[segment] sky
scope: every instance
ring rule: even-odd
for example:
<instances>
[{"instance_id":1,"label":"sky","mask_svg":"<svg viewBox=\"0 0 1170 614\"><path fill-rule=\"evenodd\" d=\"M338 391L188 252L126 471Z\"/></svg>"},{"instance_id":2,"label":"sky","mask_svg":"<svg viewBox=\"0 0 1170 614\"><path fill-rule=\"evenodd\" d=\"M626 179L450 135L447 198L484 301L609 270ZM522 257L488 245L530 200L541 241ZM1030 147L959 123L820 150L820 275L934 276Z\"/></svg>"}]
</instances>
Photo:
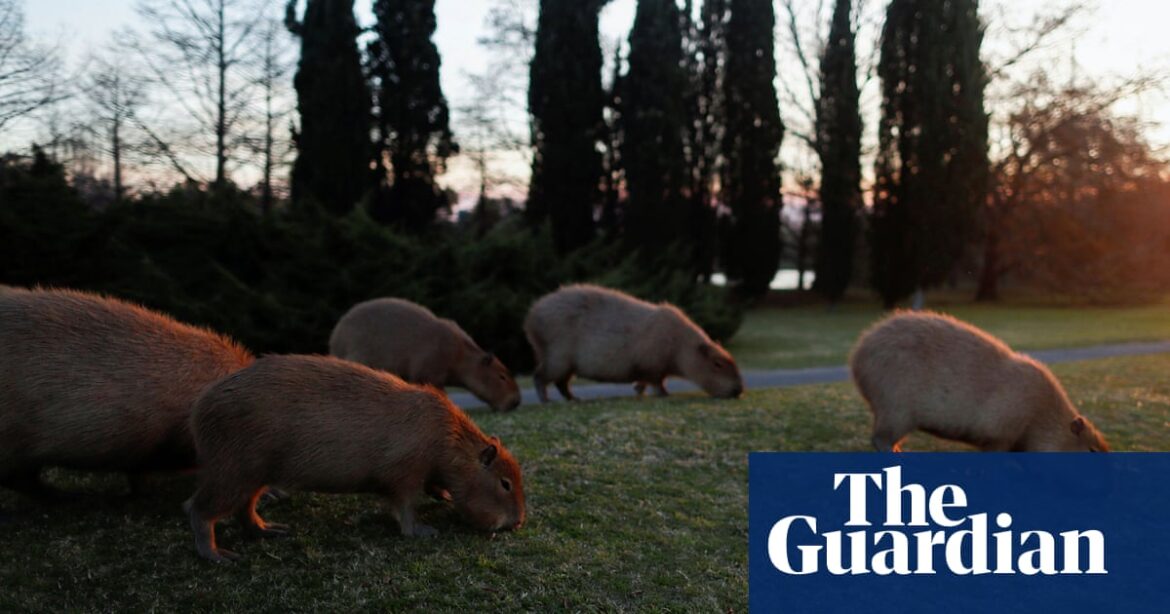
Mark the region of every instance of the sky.
<instances>
[{"instance_id":1,"label":"sky","mask_svg":"<svg viewBox=\"0 0 1170 614\"><path fill-rule=\"evenodd\" d=\"M1107 79L1111 76L1132 74L1136 70L1161 70L1170 68L1170 39L1165 29L1170 20L1170 0L1099 0L1091 15L1086 15L1069 34L1054 41L1041 57L1066 73L1074 66L1079 79ZM87 49L102 46L119 29L142 25L133 8L138 0L25 0L27 26L34 36L61 42L72 60L83 57ZM476 41L485 32L484 21L493 0L436 0L437 31L434 38L442 58L441 82L445 93L453 108L471 95L467 75L483 68L486 54ZM1158 92L1145 95L1126 109L1151 123L1149 138L1155 145L1170 146L1170 96ZM614 0L602 11L601 36L608 41L624 40L633 21L636 0ZM1055 4L1050 0L983 0L982 5L985 16L1005 14L1008 20L1019 24L1040 9ZM791 75L793 70L783 32L778 33L778 72ZM455 162L447 180L460 190L469 179L467 165ZM360 23L372 22L369 0L357 0L356 9ZM988 33L988 44L994 46L1009 36L999 29ZM797 0L799 5L810 11L820 0ZM885 0L865 0L872 10L880 11Z\"/></svg>"}]
</instances>

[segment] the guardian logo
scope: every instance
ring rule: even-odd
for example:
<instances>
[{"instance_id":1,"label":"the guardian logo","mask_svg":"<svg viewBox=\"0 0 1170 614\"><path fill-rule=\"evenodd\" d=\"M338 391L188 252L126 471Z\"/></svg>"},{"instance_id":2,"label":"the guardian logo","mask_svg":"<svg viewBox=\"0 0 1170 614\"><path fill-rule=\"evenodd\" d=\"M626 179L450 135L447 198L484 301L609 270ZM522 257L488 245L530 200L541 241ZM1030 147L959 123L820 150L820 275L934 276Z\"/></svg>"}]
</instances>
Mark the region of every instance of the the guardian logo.
<instances>
[{"instance_id":1,"label":"the guardian logo","mask_svg":"<svg viewBox=\"0 0 1170 614\"><path fill-rule=\"evenodd\" d=\"M965 489L957 484L945 484L932 489L903 479L902 466L889 466L879 472L833 473L831 486L847 506L848 517L841 528L825 526L815 515L791 514L776 521L767 533L767 554L772 566L782 574L798 576L826 572L834 576L872 574L883 576L929 575L944 572L959 575L1057 575L1106 574L1106 535L1101 529L1089 528L1051 532L1032 527L1015 527L1011 513L981 510L979 501L969 501ZM884 513L871 518L872 498L884 498Z\"/></svg>"}]
</instances>

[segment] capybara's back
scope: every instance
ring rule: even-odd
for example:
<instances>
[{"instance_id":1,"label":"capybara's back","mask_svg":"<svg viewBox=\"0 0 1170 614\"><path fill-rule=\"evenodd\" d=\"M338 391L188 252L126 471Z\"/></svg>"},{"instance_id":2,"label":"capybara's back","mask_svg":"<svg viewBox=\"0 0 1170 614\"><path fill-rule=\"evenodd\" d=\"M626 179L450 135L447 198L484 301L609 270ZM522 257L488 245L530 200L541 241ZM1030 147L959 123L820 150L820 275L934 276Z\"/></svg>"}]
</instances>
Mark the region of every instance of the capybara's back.
<instances>
[{"instance_id":1,"label":"capybara's back","mask_svg":"<svg viewBox=\"0 0 1170 614\"><path fill-rule=\"evenodd\" d=\"M873 445L880 450L898 449L903 438L917 429L947 439L966 442L986 450L1105 450L1106 444L1092 424L1078 414L1057 380L1045 366L1012 350L1000 340L975 327L948 316L932 313L899 312L863 332L849 359L853 380L874 415Z\"/></svg>"},{"instance_id":2,"label":"capybara's back","mask_svg":"<svg viewBox=\"0 0 1170 614\"><path fill-rule=\"evenodd\" d=\"M83 469L142 471L190 468L194 466L194 448L187 422L192 404L206 385L250 363L251 355L224 336L184 324L131 303L78 291L38 289L0 294L0 484L30 491L38 487L37 474L44 465Z\"/></svg>"},{"instance_id":3,"label":"capybara's back","mask_svg":"<svg viewBox=\"0 0 1170 614\"><path fill-rule=\"evenodd\" d=\"M330 354L345 359L390 372L414 382L442 385L445 373L433 374L424 372L423 367L431 356L422 354L433 344L447 346L445 337L449 334L435 315L426 308L406 300L394 298L380 298L358 303L340 318L330 336Z\"/></svg>"}]
</instances>

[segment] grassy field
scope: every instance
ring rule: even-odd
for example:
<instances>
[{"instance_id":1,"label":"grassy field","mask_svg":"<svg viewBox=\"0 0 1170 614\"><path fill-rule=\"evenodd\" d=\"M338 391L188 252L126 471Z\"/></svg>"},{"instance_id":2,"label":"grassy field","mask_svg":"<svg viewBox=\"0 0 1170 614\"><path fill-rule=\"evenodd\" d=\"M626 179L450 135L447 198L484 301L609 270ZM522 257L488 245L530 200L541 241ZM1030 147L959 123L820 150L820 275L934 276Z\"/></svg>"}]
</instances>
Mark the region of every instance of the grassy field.
<instances>
[{"instance_id":1,"label":"grassy field","mask_svg":"<svg viewBox=\"0 0 1170 614\"><path fill-rule=\"evenodd\" d=\"M1132 307L1065 307L934 302L929 308L948 313L983 328L1000 337L1015 348L1025 350L1083 346L1116 342L1170 339L1170 303ZM744 324L727 346L743 368L757 369L786 368L843 364L859 333L886 313L871 303L847 303L830 312L823 306L755 309L747 314Z\"/></svg>"},{"instance_id":2,"label":"grassy field","mask_svg":"<svg viewBox=\"0 0 1170 614\"><path fill-rule=\"evenodd\" d=\"M0 507L14 514L0 529L5 545L0 560L0 611L25 610L163 611L310 610L603 610L744 611L747 598L746 453L755 450L867 450L868 414L851 387L843 384L756 391L735 402L694 396L525 407L512 414L473 414L485 431L500 435L525 466L530 520L521 531L492 537L463 530L443 504L426 503L422 518L442 531L438 538L410 540L399 537L391 519L373 497L300 494L261 510L273 521L291 523L298 533L280 541L243 542L232 522L221 528L221 543L247 557L241 564L221 568L197 559L179 503L191 492L190 477L162 481L153 494L134 501L104 496L48 508L0 493ZM1170 441L1170 355L1060 365L1055 369L1085 413L1097 422L1117 450L1165 450ZM53 481L69 487L114 492L124 487L119 479L56 473ZM955 445L917 436L905 446L911 450L963 449Z\"/></svg>"}]
</instances>

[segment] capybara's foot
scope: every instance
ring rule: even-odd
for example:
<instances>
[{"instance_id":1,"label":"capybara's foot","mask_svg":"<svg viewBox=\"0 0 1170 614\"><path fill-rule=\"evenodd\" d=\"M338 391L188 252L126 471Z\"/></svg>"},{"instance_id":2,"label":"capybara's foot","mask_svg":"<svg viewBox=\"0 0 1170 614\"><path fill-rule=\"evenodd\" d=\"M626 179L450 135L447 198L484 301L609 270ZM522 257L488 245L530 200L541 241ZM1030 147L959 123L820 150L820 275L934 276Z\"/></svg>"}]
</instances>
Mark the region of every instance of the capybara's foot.
<instances>
[{"instance_id":1,"label":"capybara's foot","mask_svg":"<svg viewBox=\"0 0 1170 614\"><path fill-rule=\"evenodd\" d=\"M216 564L231 564L241 560L242 556L232 551L220 548L205 552L201 550L199 553L202 557Z\"/></svg>"},{"instance_id":2,"label":"capybara's foot","mask_svg":"<svg viewBox=\"0 0 1170 614\"><path fill-rule=\"evenodd\" d=\"M567 401L575 401L578 399L573 395L569 383L566 379L565 381L556 382L556 386L562 397Z\"/></svg>"},{"instance_id":3,"label":"capybara's foot","mask_svg":"<svg viewBox=\"0 0 1170 614\"><path fill-rule=\"evenodd\" d=\"M634 388L635 392L638 397L644 396L645 390L647 386L645 382L638 381L640 382L635 383Z\"/></svg>"},{"instance_id":4,"label":"capybara's foot","mask_svg":"<svg viewBox=\"0 0 1170 614\"><path fill-rule=\"evenodd\" d=\"M252 539L288 537L291 533L291 528L288 524L274 523L267 523L263 526L249 526L245 527L245 534Z\"/></svg>"}]
</instances>

